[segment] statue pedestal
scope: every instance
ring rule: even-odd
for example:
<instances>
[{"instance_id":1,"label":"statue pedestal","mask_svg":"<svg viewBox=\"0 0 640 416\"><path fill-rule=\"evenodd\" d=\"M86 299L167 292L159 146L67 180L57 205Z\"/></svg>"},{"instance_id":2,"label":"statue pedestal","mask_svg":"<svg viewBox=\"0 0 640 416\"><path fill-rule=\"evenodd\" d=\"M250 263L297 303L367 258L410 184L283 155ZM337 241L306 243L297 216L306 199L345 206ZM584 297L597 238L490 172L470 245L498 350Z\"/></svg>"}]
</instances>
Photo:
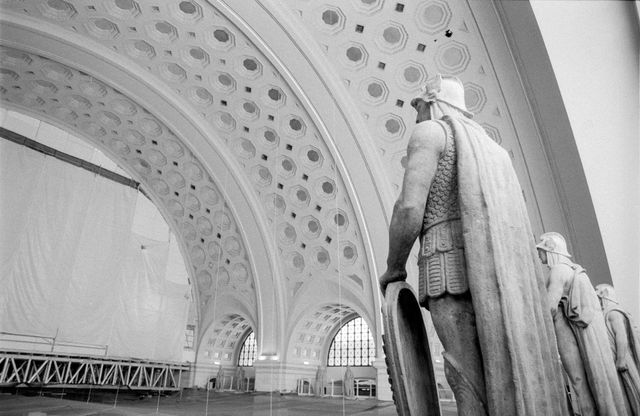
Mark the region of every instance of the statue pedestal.
<instances>
[{"instance_id":1,"label":"statue pedestal","mask_svg":"<svg viewBox=\"0 0 640 416\"><path fill-rule=\"evenodd\" d=\"M388 379L387 367L384 358L376 358L373 363L373 366L376 370L376 378L377 384L376 388L378 400L387 401L392 401L393 399L390 385Z\"/></svg>"}]
</instances>

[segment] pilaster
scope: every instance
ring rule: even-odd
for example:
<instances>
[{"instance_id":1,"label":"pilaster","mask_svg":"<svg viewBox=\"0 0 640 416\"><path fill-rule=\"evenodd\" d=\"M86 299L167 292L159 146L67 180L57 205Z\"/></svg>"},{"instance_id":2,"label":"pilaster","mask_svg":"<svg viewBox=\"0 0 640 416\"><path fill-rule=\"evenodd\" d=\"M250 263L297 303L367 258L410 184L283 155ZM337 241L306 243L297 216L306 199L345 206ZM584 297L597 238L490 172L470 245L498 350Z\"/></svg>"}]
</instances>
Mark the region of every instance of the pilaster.
<instances>
[{"instance_id":1,"label":"pilaster","mask_svg":"<svg viewBox=\"0 0 640 416\"><path fill-rule=\"evenodd\" d=\"M387 401L393 401L391 386L389 382L389 377L387 371L387 366L384 358L376 358L373 363L373 366L376 370L377 396L378 400Z\"/></svg>"}]
</instances>

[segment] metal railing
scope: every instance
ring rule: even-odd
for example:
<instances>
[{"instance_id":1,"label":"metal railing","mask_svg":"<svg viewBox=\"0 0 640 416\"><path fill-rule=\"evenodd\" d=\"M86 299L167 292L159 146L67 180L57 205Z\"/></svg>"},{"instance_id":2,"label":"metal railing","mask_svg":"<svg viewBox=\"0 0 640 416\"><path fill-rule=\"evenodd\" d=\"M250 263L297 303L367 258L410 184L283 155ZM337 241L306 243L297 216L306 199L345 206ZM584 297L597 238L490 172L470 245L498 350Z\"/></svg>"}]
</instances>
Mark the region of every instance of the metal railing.
<instances>
[{"instance_id":1,"label":"metal railing","mask_svg":"<svg viewBox=\"0 0 640 416\"><path fill-rule=\"evenodd\" d=\"M65 355L53 353L46 353L0 350L0 385L16 385L20 384L53 386L58 385L79 387L83 386L124 387L141 390L180 390L183 373L190 370L190 365L186 363L181 363L120 358L111 358L92 356Z\"/></svg>"}]
</instances>

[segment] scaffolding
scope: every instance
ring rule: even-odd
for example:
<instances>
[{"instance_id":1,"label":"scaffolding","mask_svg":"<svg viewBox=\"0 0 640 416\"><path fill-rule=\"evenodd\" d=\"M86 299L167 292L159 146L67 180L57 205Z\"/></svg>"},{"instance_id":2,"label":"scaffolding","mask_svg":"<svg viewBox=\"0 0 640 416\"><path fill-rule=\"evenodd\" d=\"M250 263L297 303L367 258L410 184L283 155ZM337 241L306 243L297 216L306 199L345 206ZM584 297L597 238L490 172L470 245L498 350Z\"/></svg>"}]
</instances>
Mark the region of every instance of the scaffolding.
<instances>
[{"instance_id":1,"label":"scaffolding","mask_svg":"<svg viewBox=\"0 0 640 416\"><path fill-rule=\"evenodd\" d=\"M125 387L132 390L175 391L180 390L183 373L190 371L190 365L186 363L152 361L137 359L115 358L88 356L66 355L54 353L26 352L0 350L0 385L18 385L22 384L55 387L87 387L116 388Z\"/></svg>"}]
</instances>

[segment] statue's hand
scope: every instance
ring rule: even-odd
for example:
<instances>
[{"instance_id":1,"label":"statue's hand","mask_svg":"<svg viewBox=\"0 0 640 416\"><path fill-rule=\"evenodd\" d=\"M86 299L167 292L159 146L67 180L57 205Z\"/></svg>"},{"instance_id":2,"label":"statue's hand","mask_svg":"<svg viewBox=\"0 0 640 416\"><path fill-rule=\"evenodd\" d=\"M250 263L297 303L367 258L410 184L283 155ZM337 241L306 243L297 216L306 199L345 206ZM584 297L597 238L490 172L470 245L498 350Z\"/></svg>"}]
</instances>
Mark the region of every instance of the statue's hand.
<instances>
[{"instance_id":1,"label":"statue's hand","mask_svg":"<svg viewBox=\"0 0 640 416\"><path fill-rule=\"evenodd\" d=\"M379 279L380 289L385 296L387 284L395 282L400 281L405 281L407 277L406 270L387 270Z\"/></svg>"}]
</instances>

